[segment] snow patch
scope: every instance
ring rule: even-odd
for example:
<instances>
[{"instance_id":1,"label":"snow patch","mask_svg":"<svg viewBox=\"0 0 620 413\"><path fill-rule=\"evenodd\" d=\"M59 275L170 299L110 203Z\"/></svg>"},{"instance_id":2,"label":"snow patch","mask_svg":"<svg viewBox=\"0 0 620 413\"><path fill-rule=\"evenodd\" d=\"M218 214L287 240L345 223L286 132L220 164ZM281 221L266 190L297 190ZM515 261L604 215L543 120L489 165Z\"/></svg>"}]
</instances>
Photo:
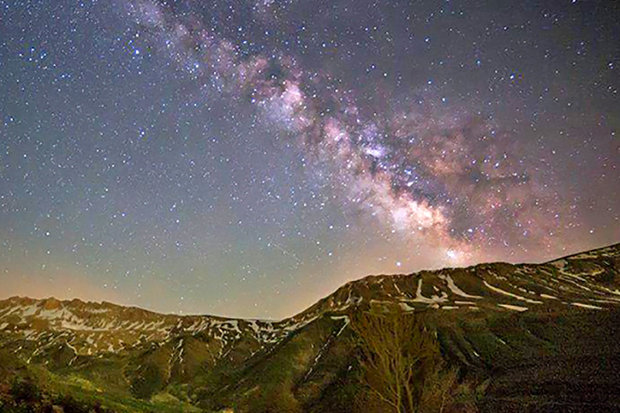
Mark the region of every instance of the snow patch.
<instances>
[{"instance_id":1,"label":"snow patch","mask_svg":"<svg viewBox=\"0 0 620 413\"><path fill-rule=\"evenodd\" d=\"M331 319L334 320L344 320L344 324L343 325L337 333L336 336L339 336L342 332L350 323L350 318L346 315L343 315L339 316L332 316Z\"/></svg>"},{"instance_id":2,"label":"snow patch","mask_svg":"<svg viewBox=\"0 0 620 413\"><path fill-rule=\"evenodd\" d=\"M483 281L484 285L493 291L504 295L509 296L518 300L526 302L533 304L543 304L543 302L542 301L532 300L512 293L508 292L496 287L491 285L485 281Z\"/></svg>"},{"instance_id":3,"label":"snow patch","mask_svg":"<svg viewBox=\"0 0 620 413\"><path fill-rule=\"evenodd\" d=\"M572 302L571 305L575 306L589 309L593 309L602 310L603 308L601 307L587 304Z\"/></svg>"},{"instance_id":4,"label":"snow patch","mask_svg":"<svg viewBox=\"0 0 620 413\"><path fill-rule=\"evenodd\" d=\"M526 311L530 308L518 306L506 304L497 304L498 306L511 310L522 312Z\"/></svg>"},{"instance_id":5,"label":"snow patch","mask_svg":"<svg viewBox=\"0 0 620 413\"><path fill-rule=\"evenodd\" d=\"M414 311L415 311L415 308L410 306L407 304L403 302L399 303L399 304L402 310L407 312Z\"/></svg>"},{"instance_id":6,"label":"snow patch","mask_svg":"<svg viewBox=\"0 0 620 413\"><path fill-rule=\"evenodd\" d=\"M441 275L440 273L439 278L445 280L447 283L448 287L452 293L465 298L476 299L481 299L484 297L473 295L468 294L462 290L457 286L452 278L448 275Z\"/></svg>"},{"instance_id":7,"label":"snow patch","mask_svg":"<svg viewBox=\"0 0 620 413\"><path fill-rule=\"evenodd\" d=\"M421 277L418 281L418 284L416 292L416 298L407 301L424 303L433 305L437 305L438 303L442 303L447 301L447 295L443 291L441 297L435 295L430 298L426 297L422 295L422 281Z\"/></svg>"}]
</instances>

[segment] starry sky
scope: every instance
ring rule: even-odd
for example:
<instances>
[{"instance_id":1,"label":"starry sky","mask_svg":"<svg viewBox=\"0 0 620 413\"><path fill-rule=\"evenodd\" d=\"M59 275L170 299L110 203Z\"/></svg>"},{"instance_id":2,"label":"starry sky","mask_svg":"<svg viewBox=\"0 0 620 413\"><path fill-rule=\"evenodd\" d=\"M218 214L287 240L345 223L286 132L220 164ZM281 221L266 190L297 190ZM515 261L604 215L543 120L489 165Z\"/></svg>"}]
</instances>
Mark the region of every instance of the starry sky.
<instances>
[{"instance_id":1,"label":"starry sky","mask_svg":"<svg viewBox=\"0 0 620 413\"><path fill-rule=\"evenodd\" d=\"M166 312L215 314L242 317L279 318L295 314L344 283L369 274L390 274L491 261L538 261L620 241L620 158L619 123L620 7L616 1L497 1L237 0L233 1L83 0L0 0L0 298L16 295L105 300Z\"/></svg>"}]
</instances>

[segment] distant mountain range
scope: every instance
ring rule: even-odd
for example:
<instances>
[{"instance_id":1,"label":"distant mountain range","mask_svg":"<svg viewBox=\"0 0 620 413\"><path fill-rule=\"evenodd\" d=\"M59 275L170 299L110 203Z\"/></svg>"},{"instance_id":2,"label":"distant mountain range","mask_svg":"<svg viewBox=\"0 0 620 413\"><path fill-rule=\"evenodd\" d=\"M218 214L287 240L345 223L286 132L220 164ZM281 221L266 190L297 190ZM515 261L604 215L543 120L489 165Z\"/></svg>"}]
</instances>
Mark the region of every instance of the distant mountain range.
<instances>
[{"instance_id":1,"label":"distant mountain range","mask_svg":"<svg viewBox=\"0 0 620 413\"><path fill-rule=\"evenodd\" d=\"M16 382L25 377L36 385L36 396L69 410L67 399L78 408L121 411L266 411L355 412L359 373L350 323L354 315L373 307L397 307L404 311L419 311L436 333L443 359L449 364L458 366L461 378L472 377L487 384L483 396L476 401L476 409L483 411L620 411L620 243L541 264L519 264L495 263L402 275L371 276L347 284L298 315L278 322L215 317L167 315L116 304L14 297L0 302L0 384L0 411L16 407Z\"/></svg>"}]
</instances>

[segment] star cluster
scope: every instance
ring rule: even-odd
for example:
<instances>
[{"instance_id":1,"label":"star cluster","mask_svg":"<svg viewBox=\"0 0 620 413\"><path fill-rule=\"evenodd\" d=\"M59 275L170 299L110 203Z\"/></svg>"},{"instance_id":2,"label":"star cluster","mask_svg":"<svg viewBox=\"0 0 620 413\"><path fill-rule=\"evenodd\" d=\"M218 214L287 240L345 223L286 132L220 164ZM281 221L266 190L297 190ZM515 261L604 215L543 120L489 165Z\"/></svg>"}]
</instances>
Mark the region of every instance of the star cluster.
<instances>
[{"instance_id":1,"label":"star cluster","mask_svg":"<svg viewBox=\"0 0 620 413\"><path fill-rule=\"evenodd\" d=\"M618 104L619 7L613 3L569 1L550 4L500 2L487 6L472 2L249 1L216 2L136 0L93 1L76 2L0 1L0 229L3 294L77 296L135 304L163 311L206 312L240 316L280 317L294 313L346 281L372 273L393 273L495 260L534 261L617 241L620 231Z\"/></svg>"}]
</instances>

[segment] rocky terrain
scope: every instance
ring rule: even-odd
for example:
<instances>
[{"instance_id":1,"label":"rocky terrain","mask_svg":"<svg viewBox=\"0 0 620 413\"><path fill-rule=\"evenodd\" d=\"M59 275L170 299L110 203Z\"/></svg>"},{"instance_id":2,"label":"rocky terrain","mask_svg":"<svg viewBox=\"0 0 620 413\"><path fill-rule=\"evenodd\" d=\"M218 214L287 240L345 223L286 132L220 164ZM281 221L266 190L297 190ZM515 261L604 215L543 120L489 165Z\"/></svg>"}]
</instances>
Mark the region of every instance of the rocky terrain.
<instances>
[{"instance_id":1,"label":"rocky terrain","mask_svg":"<svg viewBox=\"0 0 620 413\"><path fill-rule=\"evenodd\" d=\"M9 387L16 377L31 377L46 393L68 395L79 402L114 411L288 411L355 411L358 370L350 323L354 315L371 307L389 306L422 313L437 334L443 359L459 368L461 377L472 377L487 384L484 396L475 402L481 411L612 411L620 409L620 382L617 373L620 367L620 244L538 264L483 264L467 268L450 268L407 275L371 276L347 284L298 315L281 321L229 319L212 316L184 316L159 314L137 308L75 300L12 298L0 302L0 371L7 395L0 397L0 407L10 405Z\"/></svg>"}]
</instances>

